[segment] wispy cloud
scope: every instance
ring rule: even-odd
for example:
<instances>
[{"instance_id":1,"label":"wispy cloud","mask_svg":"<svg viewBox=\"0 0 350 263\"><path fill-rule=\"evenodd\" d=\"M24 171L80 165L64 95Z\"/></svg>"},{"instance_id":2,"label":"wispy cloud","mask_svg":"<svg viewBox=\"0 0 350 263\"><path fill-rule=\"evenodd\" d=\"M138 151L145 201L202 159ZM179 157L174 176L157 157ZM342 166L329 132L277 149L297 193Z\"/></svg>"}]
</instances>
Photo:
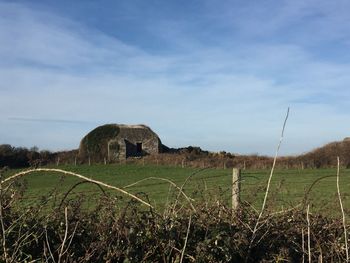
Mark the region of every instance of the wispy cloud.
<instances>
[{"instance_id":1,"label":"wispy cloud","mask_svg":"<svg viewBox=\"0 0 350 263\"><path fill-rule=\"evenodd\" d=\"M16 117L11 117L7 119L11 121L28 122L32 122L47 123L51 123L70 124L97 124L91 122L79 120L72 120L54 119L38 119L34 118Z\"/></svg>"}]
</instances>

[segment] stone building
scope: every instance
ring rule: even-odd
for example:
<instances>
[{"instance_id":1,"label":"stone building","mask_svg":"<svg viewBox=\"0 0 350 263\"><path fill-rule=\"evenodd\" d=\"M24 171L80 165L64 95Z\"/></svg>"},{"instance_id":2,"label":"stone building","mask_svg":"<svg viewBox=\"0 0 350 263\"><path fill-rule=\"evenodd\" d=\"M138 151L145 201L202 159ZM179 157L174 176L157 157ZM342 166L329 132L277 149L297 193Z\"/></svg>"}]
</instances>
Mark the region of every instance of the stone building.
<instances>
[{"instance_id":1,"label":"stone building","mask_svg":"<svg viewBox=\"0 0 350 263\"><path fill-rule=\"evenodd\" d=\"M79 148L79 155L84 158L88 157L97 161L100 160L106 159L110 161L122 160L131 157L139 157L150 154L157 154L161 152L162 148L162 144L156 133L151 130L148 126L142 125L107 124L108 125L103 125L96 128L90 132L81 140Z\"/></svg>"}]
</instances>

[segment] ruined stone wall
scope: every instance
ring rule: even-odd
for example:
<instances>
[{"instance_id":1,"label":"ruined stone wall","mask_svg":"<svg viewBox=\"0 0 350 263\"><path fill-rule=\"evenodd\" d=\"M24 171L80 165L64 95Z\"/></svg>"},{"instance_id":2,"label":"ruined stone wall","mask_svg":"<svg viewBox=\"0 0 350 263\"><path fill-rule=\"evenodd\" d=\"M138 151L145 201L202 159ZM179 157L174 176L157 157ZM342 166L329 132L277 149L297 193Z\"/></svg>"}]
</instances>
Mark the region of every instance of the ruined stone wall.
<instances>
[{"instance_id":1,"label":"ruined stone wall","mask_svg":"<svg viewBox=\"0 0 350 263\"><path fill-rule=\"evenodd\" d=\"M133 126L122 125L118 125L119 131L118 135L114 138L110 139L106 145L108 153L108 161L116 161L125 159L129 157L135 157L142 156L150 154L157 154L161 152L162 146L161 142L159 138L149 127L141 125ZM139 152L139 148L143 148L141 152Z\"/></svg>"},{"instance_id":2,"label":"ruined stone wall","mask_svg":"<svg viewBox=\"0 0 350 263\"><path fill-rule=\"evenodd\" d=\"M161 147L161 143L158 137L153 131L148 128L144 127L139 127L141 128L120 128L120 132L118 135L118 139L123 139L132 144L135 145L138 143L142 143L142 150L147 154L158 154L160 151Z\"/></svg>"},{"instance_id":3,"label":"ruined stone wall","mask_svg":"<svg viewBox=\"0 0 350 263\"><path fill-rule=\"evenodd\" d=\"M79 155L81 159L90 159L94 161L99 161L107 159L110 161L115 161L122 160L129 157L134 157L160 153L162 149L162 145L160 140L156 133L155 133L148 127L144 125L132 125L108 124L107 125L103 125L96 128L87 134L81 141L79 149Z\"/></svg>"}]
</instances>

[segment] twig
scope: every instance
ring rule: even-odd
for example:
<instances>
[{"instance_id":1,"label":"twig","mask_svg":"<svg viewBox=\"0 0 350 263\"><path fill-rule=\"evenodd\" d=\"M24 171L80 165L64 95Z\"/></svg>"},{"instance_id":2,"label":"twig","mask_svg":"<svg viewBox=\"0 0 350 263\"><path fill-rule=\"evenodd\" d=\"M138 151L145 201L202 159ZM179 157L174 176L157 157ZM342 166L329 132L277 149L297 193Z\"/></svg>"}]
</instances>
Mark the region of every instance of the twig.
<instances>
[{"instance_id":1,"label":"twig","mask_svg":"<svg viewBox=\"0 0 350 263\"><path fill-rule=\"evenodd\" d=\"M189 234L190 230L191 222L192 215L190 215L188 226L185 240L184 246L182 250L180 261L180 263L184 262L183 261L183 259L185 252L185 251L187 244Z\"/></svg>"},{"instance_id":2,"label":"twig","mask_svg":"<svg viewBox=\"0 0 350 263\"><path fill-rule=\"evenodd\" d=\"M208 168L203 168L199 170L194 172L186 178L184 182L181 186L179 190L179 192L176 198L174 206L175 208L177 204L181 193L182 193L185 186L189 180L190 178L199 173L205 170L210 169Z\"/></svg>"},{"instance_id":3,"label":"twig","mask_svg":"<svg viewBox=\"0 0 350 263\"><path fill-rule=\"evenodd\" d=\"M16 242L15 242L13 251L10 262L17 262L20 260L17 258L20 253L17 253L27 244L28 244L34 240L35 240L35 236L34 238L29 229L26 233L22 234L19 234L21 233L22 225L20 225L20 230L17 232L19 232ZM36 228L39 225L38 222L33 225L32 224L32 229Z\"/></svg>"},{"instance_id":4,"label":"twig","mask_svg":"<svg viewBox=\"0 0 350 263\"><path fill-rule=\"evenodd\" d=\"M272 216L276 215L281 214L287 213L296 209L302 205L301 203L293 207L286 210L279 211L269 214Z\"/></svg>"},{"instance_id":5,"label":"twig","mask_svg":"<svg viewBox=\"0 0 350 263\"><path fill-rule=\"evenodd\" d=\"M278 155L280 148L284 135L285 126L289 116L289 108L288 108L286 116L284 122L282 130L281 135L277 148L273 162L273 166L272 166L268 182L267 187L265 194L264 199L260 213L257 222L257 226L259 222L259 221L263 214L266 204L270 186L276 163Z\"/></svg>"},{"instance_id":6,"label":"twig","mask_svg":"<svg viewBox=\"0 0 350 263\"><path fill-rule=\"evenodd\" d=\"M321 246L319 246L320 251L319 249L320 253L319 258L318 259L319 263L323 263L323 255Z\"/></svg>"},{"instance_id":7,"label":"twig","mask_svg":"<svg viewBox=\"0 0 350 263\"><path fill-rule=\"evenodd\" d=\"M168 193L165 205L165 208L163 213L163 217L165 218L168 212L169 202L169 197L171 193L172 185L170 184L169 186Z\"/></svg>"},{"instance_id":8,"label":"twig","mask_svg":"<svg viewBox=\"0 0 350 263\"><path fill-rule=\"evenodd\" d=\"M247 204L247 205L251 207L256 214L259 214L259 212L252 204L247 201L244 200L243 202Z\"/></svg>"},{"instance_id":9,"label":"twig","mask_svg":"<svg viewBox=\"0 0 350 263\"><path fill-rule=\"evenodd\" d=\"M189 198L183 191L179 186L172 181L168 179L164 178L154 177L148 177L131 184L123 187L125 190L125 188L129 188L144 181L149 180L158 180L165 181L169 183L175 187L175 188L179 190L179 191L185 198L189 203L193 211L197 211L196 210L192 203L193 199Z\"/></svg>"},{"instance_id":10,"label":"twig","mask_svg":"<svg viewBox=\"0 0 350 263\"><path fill-rule=\"evenodd\" d=\"M70 188L65 194L61 201L59 207L58 205L58 209L60 209L65 200L70 193L71 192L78 186L85 183L91 183L97 185L101 191L106 197L107 195L103 188L98 184L88 181L81 181L77 183Z\"/></svg>"},{"instance_id":11,"label":"twig","mask_svg":"<svg viewBox=\"0 0 350 263\"><path fill-rule=\"evenodd\" d=\"M0 218L2 234L2 247L4 255L5 262L9 262L9 260L7 252L6 235L6 231L4 222L3 205L3 191L2 186L3 184L1 180L2 178L2 171L0 171L0 208Z\"/></svg>"},{"instance_id":12,"label":"twig","mask_svg":"<svg viewBox=\"0 0 350 263\"><path fill-rule=\"evenodd\" d=\"M311 240L310 225L309 210L309 204L307 207L307 219L308 235L308 255L309 263L313 262L311 260Z\"/></svg>"},{"instance_id":13,"label":"twig","mask_svg":"<svg viewBox=\"0 0 350 263\"><path fill-rule=\"evenodd\" d=\"M285 119L284 120L283 126L279 142L276 151L269 177L262 206L260 212L253 230L252 236L248 250L248 254L246 260L247 262L250 252L251 248L255 239L256 234L260 221L261 218L264 212L271 183L271 182L276 164L277 159L282 141L283 140L285 127L289 116L289 107L288 107Z\"/></svg>"},{"instance_id":14,"label":"twig","mask_svg":"<svg viewBox=\"0 0 350 263\"><path fill-rule=\"evenodd\" d=\"M302 229L302 253L303 251L302 256L302 263L306 262L305 261L305 246L304 242L305 244L304 229Z\"/></svg>"},{"instance_id":15,"label":"twig","mask_svg":"<svg viewBox=\"0 0 350 263\"><path fill-rule=\"evenodd\" d=\"M340 167L340 161L338 156L337 159L337 189L340 206L342 215L342 220L344 231L345 244L346 254L346 262L349 262L348 245L347 237L346 220L343 206L340 191L339 181Z\"/></svg>"},{"instance_id":16,"label":"twig","mask_svg":"<svg viewBox=\"0 0 350 263\"><path fill-rule=\"evenodd\" d=\"M67 239L68 233L68 210L66 206L65 209L65 232L64 237L62 242L60 251L58 259L58 263L60 263L63 255L64 255L64 247Z\"/></svg>"},{"instance_id":17,"label":"twig","mask_svg":"<svg viewBox=\"0 0 350 263\"><path fill-rule=\"evenodd\" d=\"M1 180L1 184L6 183L4 182L10 181L18 177L26 175L35 172L54 172L61 173L65 175L70 175L75 176L82 179L102 186L112 189L116 190L140 202L149 207L153 208L153 206L136 196L120 188L92 179L76 173L59 169L43 168L40 168L36 169L32 169L24 171L17 173L14 175L9 177L2 181Z\"/></svg>"},{"instance_id":18,"label":"twig","mask_svg":"<svg viewBox=\"0 0 350 263\"><path fill-rule=\"evenodd\" d=\"M334 175L326 175L328 176L324 176L319 178L314 181L306 192L305 192L303 201L304 205L303 206L303 210L305 209L305 205L307 202L307 200L308 196L312 189L317 183L326 178L335 177Z\"/></svg>"},{"instance_id":19,"label":"twig","mask_svg":"<svg viewBox=\"0 0 350 263\"><path fill-rule=\"evenodd\" d=\"M48 248L49 254L50 252L50 257L51 257L53 262L56 262L51 250L48 238L47 229L45 226L45 232L46 244Z\"/></svg>"},{"instance_id":20,"label":"twig","mask_svg":"<svg viewBox=\"0 0 350 263\"><path fill-rule=\"evenodd\" d=\"M71 245L71 244L76 232L78 224L79 224L79 221L78 221L75 226L72 234L70 235L69 242L64 253L64 254L67 253Z\"/></svg>"}]
</instances>

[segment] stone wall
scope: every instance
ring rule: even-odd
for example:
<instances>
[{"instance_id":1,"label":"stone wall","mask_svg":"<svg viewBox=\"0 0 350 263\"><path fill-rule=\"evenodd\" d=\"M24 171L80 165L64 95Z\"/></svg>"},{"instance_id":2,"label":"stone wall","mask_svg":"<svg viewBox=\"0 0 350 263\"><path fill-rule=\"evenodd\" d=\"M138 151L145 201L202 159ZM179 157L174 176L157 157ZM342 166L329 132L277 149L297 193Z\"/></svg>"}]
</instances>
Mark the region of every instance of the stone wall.
<instances>
[{"instance_id":1,"label":"stone wall","mask_svg":"<svg viewBox=\"0 0 350 263\"><path fill-rule=\"evenodd\" d=\"M149 127L142 125L129 126L123 125L118 125L119 131L118 135L114 138L109 140L108 143L103 147L107 147L108 156L108 160L111 161L123 160L129 157L138 157L151 154L157 154L161 152L162 146L161 142L159 138Z\"/></svg>"}]
</instances>

